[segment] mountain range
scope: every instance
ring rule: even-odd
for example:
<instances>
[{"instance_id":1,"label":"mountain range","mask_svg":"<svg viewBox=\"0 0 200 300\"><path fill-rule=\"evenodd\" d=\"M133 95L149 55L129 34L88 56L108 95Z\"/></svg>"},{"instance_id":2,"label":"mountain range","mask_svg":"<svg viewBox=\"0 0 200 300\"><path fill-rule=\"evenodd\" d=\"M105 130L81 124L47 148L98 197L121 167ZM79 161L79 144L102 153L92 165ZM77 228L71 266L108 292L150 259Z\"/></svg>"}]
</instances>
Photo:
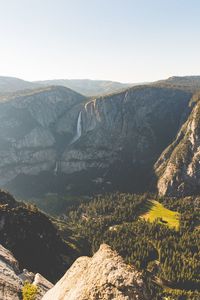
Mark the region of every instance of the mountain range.
<instances>
[{"instance_id":1,"label":"mountain range","mask_svg":"<svg viewBox=\"0 0 200 300\"><path fill-rule=\"evenodd\" d=\"M27 81L14 77L10 77L0 76L0 95L8 94L13 93L19 91L39 88L51 86L63 86L72 89L78 93L80 93L88 97L101 95L110 93L120 91L127 88L131 86L138 85L133 83L123 83L106 80L101 80L79 79L63 79L47 80L31 82L32 81Z\"/></svg>"},{"instance_id":2,"label":"mountain range","mask_svg":"<svg viewBox=\"0 0 200 300\"><path fill-rule=\"evenodd\" d=\"M34 197L43 195L47 193L74 194L83 194L88 195L95 192L119 190L133 192L155 191L157 187L161 194L170 194L167 189L161 187L166 179L162 172L168 160L162 152L169 147L174 147L174 143L179 143L181 128L186 126L187 120L192 118L198 104L198 95L197 88L200 81L200 76L183 78L173 77L161 82L133 87L108 95L88 98L68 88L61 86L52 86L21 90L11 94L5 94L1 97L0 108L0 155L1 161L0 168L1 172L0 181L1 186L8 189L16 195L24 197ZM198 188L197 179L192 188L191 192ZM183 194L190 194L190 187L184 190ZM169 174L167 169L165 174Z\"/></svg>"}]
</instances>

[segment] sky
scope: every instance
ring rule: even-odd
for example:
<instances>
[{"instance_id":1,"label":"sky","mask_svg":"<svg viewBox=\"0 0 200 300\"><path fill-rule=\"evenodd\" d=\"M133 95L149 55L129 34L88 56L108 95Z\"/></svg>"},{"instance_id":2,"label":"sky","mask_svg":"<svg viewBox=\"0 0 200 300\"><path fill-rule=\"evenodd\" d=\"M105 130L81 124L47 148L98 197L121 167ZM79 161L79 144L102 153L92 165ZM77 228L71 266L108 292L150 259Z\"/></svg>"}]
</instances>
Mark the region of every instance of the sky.
<instances>
[{"instance_id":1,"label":"sky","mask_svg":"<svg viewBox=\"0 0 200 300\"><path fill-rule=\"evenodd\" d=\"M146 82L166 78L171 76L200 75L200 0L195 0L0 0L0 76L12 76L31 81L60 78L79 78L102 79L126 82Z\"/></svg>"}]
</instances>

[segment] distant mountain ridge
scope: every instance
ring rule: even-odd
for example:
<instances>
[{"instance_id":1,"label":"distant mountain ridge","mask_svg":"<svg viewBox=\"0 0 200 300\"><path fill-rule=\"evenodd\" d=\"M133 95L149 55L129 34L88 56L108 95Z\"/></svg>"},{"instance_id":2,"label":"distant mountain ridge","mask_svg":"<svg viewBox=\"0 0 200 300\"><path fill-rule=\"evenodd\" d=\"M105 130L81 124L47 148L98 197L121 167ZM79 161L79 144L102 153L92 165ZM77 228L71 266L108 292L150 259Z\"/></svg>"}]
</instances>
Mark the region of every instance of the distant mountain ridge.
<instances>
[{"instance_id":1,"label":"distant mountain ridge","mask_svg":"<svg viewBox=\"0 0 200 300\"><path fill-rule=\"evenodd\" d=\"M29 90L46 87L53 86L62 86L73 90L88 97L94 96L98 96L103 94L107 94L120 91L129 87L137 84L122 83L118 82L103 80L78 79L59 79L51 80L37 81L33 82L20 79L19 78L11 77L0 76L0 96L2 95L9 94L25 90Z\"/></svg>"},{"instance_id":2,"label":"distant mountain ridge","mask_svg":"<svg viewBox=\"0 0 200 300\"><path fill-rule=\"evenodd\" d=\"M34 89L39 87L40 85L36 83L23 80L18 78L12 77L10 77L0 76L0 95L8 94L9 93L13 93L17 91L28 89Z\"/></svg>"},{"instance_id":3,"label":"distant mountain ridge","mask_svg":"<svg viewBox=\"0 0 200 300\"><path fill-rule=\"evenodd\" d=\"M196 75L197 76L174 76L167 78L169 79L160 80L156 82L153 83L153 84L166 87L173 88L178 88L184 90L189 90L193 92L196 92L200 90L200 76Z\"/></svg>"},{"instance_id":4,"label":"distant mountain ridge","mask_svg":"<svg viewBox=\"0 0 200 300\"><path fill-rule=\"evenodd\" d=\"M45 85L55 85L64 86L70 88L75 91L89 97L94 96L99 96L105 94L109 94L114 92L118 92L122 90L132 86L137 85L137 84L122 83L118 82L103 80L78 79L56 79L54 80L53 80L36 81L36 84Z\"/></svg>"},{"instance_id":5,"label":"distant mountain ridge","mask_svg":"<svg viewBox=\"0 0 200 300\"><path fill-rule=\"evenodd\" d=\"M120 92L130 87L149 84L152 85L167 87L172 88L177 88L194 92L200 90L200 76L196 75L197 76L173 76L166 79L161 80L153 82L125 83L118 82L109 80L103 80L81 79L58 79L46 80L34 81L32 82L13 77L0 76L0 95L14 93L18 91L35 89L44 87L55 86L63 86L71 89L87 97L95 97L115 93Z\"/></svg>"}]
</instances>

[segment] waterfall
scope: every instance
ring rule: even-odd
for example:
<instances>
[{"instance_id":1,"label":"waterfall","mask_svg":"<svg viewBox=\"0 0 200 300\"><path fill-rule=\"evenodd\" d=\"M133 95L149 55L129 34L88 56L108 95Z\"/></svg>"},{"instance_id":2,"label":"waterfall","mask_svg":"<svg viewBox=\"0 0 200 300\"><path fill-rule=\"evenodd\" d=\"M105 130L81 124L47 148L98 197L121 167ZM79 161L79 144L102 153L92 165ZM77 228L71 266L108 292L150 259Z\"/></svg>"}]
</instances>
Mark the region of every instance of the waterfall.
<instances>
[{"instance_id":1,"label":"waterfall","mask_svg":"<svg viewBox=\"0 0 200 300\"><path fill-rule=\"evenodd\" d=\"M58 171L58 162L56 161L54 172L54 175L57 175Z\"/></svg>"},{"instance_id":2,"label":"waterfall","mask_svg":"<svg viewBox=\"0 0 200 300\"><path fill-rule=\"evenodd\" d=\"M80 110L78 117L76 129L76 133L70 144L74 143L75 142L81 137L82 131L82 113Z\"/></svg>"},{"instance_id":3,"label":"waterfall","mask_svg":"<svg viewBox=\"0 0 200 300\"><path fill-rule=\"evenodd\" d=\"M82 118L82 113L80 112L78 117L77 126L77 133L76 134L78 140L81 136L82 130L81 122Z\"/></svg>"}]
</instances>

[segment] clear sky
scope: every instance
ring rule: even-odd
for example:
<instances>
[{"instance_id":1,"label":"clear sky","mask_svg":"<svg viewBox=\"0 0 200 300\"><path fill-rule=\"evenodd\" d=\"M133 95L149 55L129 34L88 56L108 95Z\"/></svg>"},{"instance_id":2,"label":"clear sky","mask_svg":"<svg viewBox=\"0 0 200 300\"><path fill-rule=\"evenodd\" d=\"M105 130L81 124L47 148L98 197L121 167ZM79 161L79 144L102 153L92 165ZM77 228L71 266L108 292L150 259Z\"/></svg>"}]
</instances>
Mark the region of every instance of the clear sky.
<instances>
[{"instance_id":1,"label":"clear sky","mask_svg":"<svg viewBox=\"0 0 200 300\"><path fill-rule=\"evenodd\" d=\"M58 78L76 78L107 79L125 82L138 82L151 81L175 75L200 75L200 0L0 0L0 75L17 77L29 80L51 79Z\"/></svg>"}]
</instances>

